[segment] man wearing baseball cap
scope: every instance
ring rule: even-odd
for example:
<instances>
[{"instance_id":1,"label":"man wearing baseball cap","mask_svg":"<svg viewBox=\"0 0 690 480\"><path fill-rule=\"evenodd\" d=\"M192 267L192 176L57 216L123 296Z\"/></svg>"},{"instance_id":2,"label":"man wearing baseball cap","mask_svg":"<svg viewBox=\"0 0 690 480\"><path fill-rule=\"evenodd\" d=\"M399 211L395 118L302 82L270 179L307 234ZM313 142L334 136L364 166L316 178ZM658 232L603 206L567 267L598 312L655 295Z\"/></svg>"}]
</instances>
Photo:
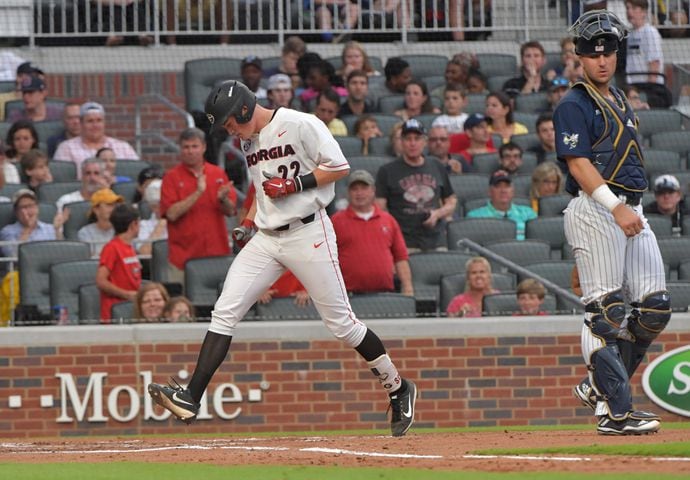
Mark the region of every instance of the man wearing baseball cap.
<instances>
[{"instance_id":1,"label":"man wearing baseball cap","mask_svg":"<svg viewBox=\"0 0 690 480\"><path fill-rule=\"evenodd\" d=\"M492 142L486 117L480 113L474 113L469 115L464 124L464 132L450 136L450 143L449 152L457 154L463 157L466 162L472 165L474 159L474 155L485 153L494 153L497 151Z\"/></svg>"},{"instance_id":2,"label":"man wearing baseball cap","mask_svg":"<svg viewBox=\"0 0 690 480\"><path fill-rule=\"evenodd\" d=\"M377 207L375 200L375 180L367 170L355 170L348 176L348 196L349 206L331 217L336 234L340 264L347 291L357 293L388 292L394 291L394 271L400 281L402 294L413 295L413 290L407 250L400 226L393 216Z\"/></svg>"},{"instance_id":3,"label":"man wearing baseball cap","mask_svg":"<svg viewBox=\"0 0 690 480\"><path fill-rule=\"evenodd\" d=\"M21 96L23 103L22 108L8 108L7 122L13 123L19 120L30 120L34 122L58 120L62 119L62 107L55 104L49 104L46 102L47 94L47 89L45 81L41 76L35 75L26 75L21 78L20 85Z\"/></svg>"},{"instance_id":4,"label":"man wearing baseball cap","mask_svg":"<svg viewBox=\"0 0 690 480\"><path fill-rule=\"evenodd\" d=\"M400 225L409 251L414 252L446 249L445 240L445 222L453 216L457 203L457 198L453 191L446 169L439 161L431 158L427 159L423 153L427 143L426 133L422 124L416 119L410 119L403 123L401 131L401 156L395 160L384 165L378 170L376 180L376 201L380 208L390 212Z\"/></svg>"},{"instance_id":5,"label":"man wearing baseball cap","mask_svg":"<svg viewBox=\"0 0 690 480\"><path fill-rule=\"evenodd\" d=\"M674 176L669 174L659 176L655 179L653 187L655 201L651 203L644 208L644 214L650 214L663 215L669 217L672 222L672 234L679 237L682 233L682 219L686 212L681 185L678 179Z\"/></svg>"},{"instance_id":6,"label":"man wearing baseball cap","mask_svg":"<svg viewBox=\"0 0 690 480\"><path fill-rule=\"evenodd\" d=\"M474 209L468 212L466 218L506 218L516 223L516 240L525 240L525 234L526 222L537 217L537 215L531 207L526 205L520 205L513 203L514 193L514 188L511 175L506 170L496 170L489 179L489 200L485 206Z\"/></svg>"}]
</instances>

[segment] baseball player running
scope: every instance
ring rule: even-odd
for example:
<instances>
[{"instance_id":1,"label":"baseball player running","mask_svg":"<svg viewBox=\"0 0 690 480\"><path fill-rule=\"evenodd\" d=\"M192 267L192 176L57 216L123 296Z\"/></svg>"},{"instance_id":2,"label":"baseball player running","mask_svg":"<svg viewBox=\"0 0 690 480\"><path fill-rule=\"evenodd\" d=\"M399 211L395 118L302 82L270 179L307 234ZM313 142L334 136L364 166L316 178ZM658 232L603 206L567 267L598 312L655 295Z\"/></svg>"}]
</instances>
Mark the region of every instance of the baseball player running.
<instances>
[{"instance_id":1,"label":"baseball player running","mask_svg":"<svg viewBox=\"0 0 690 480\"><path fill-rule=\"evenodd\" d=\"M413 423L417 389L412 381L401 378L379 337L358 320L351 308L339 266L335 232L324 208L334 199L334 182L348 175L349 165L337 143L324 124L315 116L284 108L273 110L258 105L254 94L241 82L229 81L213 89L206 102L205 109L213 129L225 128L229 133L240 137L256 194L246 219L233 233L234 239L245 245L231 265L221 293L214 307L211 323L201 348L196 367L188 386L150 384L147 389L154 400L187 424L196 417L204 390L228 352L235 327L258 298L289 268L306 289L321 317L334 336L353 348L367 361L370 368L390 397L392 436L403 436Z\"/></svg>"},{"instance_id":2,"label":"baseball player running","mask_svg":"<svg viewBox=\"0 0 690 480\"><path fill-rule=\"evenodd\" d=\"M574 392L583 403L593 408L598 419L597 432L606 435L638 435L658 431L661 418L651 413L633 410L630 380L651 343L665 327L670 318L670 297L666 289L663 263L656 240L643 215L640 201L647 184L637 131L637 119L623 93L609 84L616 68L616 53L627 32L621 21L607 10L594 10L583 14L570 28L584 72L584 79L577 81L558 105L553 116L557 139L556 146L559 160L567 163L569 173L565 189L575 196L565 211L565 233L575 255L586 313L581 336L582 353L589 372L588 377L575 387ZM626 299L630 302L631 310L626 320Z\"/></svg>"}]
</instances>

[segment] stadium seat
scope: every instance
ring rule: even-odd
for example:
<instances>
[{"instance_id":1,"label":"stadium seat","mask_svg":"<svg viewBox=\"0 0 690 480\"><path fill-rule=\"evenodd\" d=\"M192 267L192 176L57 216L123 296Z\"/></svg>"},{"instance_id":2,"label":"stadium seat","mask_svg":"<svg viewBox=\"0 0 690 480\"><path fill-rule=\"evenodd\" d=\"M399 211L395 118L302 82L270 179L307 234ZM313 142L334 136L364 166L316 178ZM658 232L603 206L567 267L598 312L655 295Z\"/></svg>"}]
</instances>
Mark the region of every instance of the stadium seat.
<instances>
[{"instance_id":1,"label":"stadium seat","mask_svg":"<svg viewBox=\"0 0 690 480\"><path fill-rule=\"evenodd\" d=\"M6 184L0 188L0 196L6 197L11 200L14 194L19 190L28 188L26 184L21 183L19 184ZM1 140L4 137L0 137Z\"/></svg>"},{"instance_id":2,"label":"stadium seat","mask_svg":"<svg viewBox=\"0 0 690 480\"><path fill-rule=\"evenodd\" d=\"M475 173L480 173L490 175L499 167L499 154L496 152L492 153L487 153L477 154L473 156L473 160L472 165Z\"/></svg>"},{"instance_id":3,"label":"stadium seat","mask_svg":"<svg viewBox=\"0 0 690 480\"><path fill-rule=\"evenodd\" d=\"M680 237L663 237L657 239L664 263L667 263L672 271L677 271L682 261L690 259L690 237L686 236L682 236Z\"/></svg>"},{"instance_id":4,"label":"stadium seat","mask_svg":"<svg viewBox=\"0 0 690 480\"><path fill-rule=\"evenodd\" d=\"M510 261L522 266L533 263L551 260L551 248L548 242L540 240L526 240L522 241L514 240L503 241L488 243L486 248Z\"/></svg>"},{"instance_id":5,"label":"stadium seat","mask_svg":"<svg viewBox=\"0 0 690 480\"><path fill-rule=\"evenodd\" d=\"M540 141L538 135L535 133L526 133L528 134L515 135L511 136L510 141L518 145L522 148L523 152L527 152L531 148L540 146Z\"/></svg>"},{"instance_id":6,"label":"stadium seat","mask_svg":"<svg viewBox=\"0 0 690 480\"><path fill-rule=\"evenodd\" d=\"M523 124L527 129L529 133L536 133L536 121L540 115L536 113L530 113L522 111L513 111L513 117L514 121Z\"/></svg>"},{"instance_id":7,"label":"stadium seat","mask_svg":"<svg viewBox=\"0 0 690 480\"><path fill-rule=\"evenodd\" d=\"M65 241L37 241L20 244L18 248L20 289L20 305L34 305L41 311L46 312L50 311L50 287L49 274L50 268L53 264L75 260L87 260L91 257L89 245L81 242Z\"/></svg>"},{"instance_id":8,"label":"stadium seat","mask_svg":"<svg viewBox=\"0 0 690 480\"><path fill-rule=\"evenodd\" d=\"M659 214L645 214L645 216L652 231L653 231L657 238L664 237L668 237L672 236L672 222L670 217L665 215ZM690 252L688 252L689 256L690 258Z\"/></svg>"},{"instance_id":9,"label":"stadium seat","mask_svg":"<svg viewBox=\"0 0 690 480\"><path fill-rule=\"evenodd\" d=\"M185 294L194 306L212 306L215 302L217 298L217 285L224 280L234 257L230 256L215 256L211 257L194 258L187 261L184 268L185 276Z\"/></svg>"},{"instance_id":10,"label":"stadium seat","mask_svg":"<svg viewBox=\"0 0 690 480\"><path fill-rule=\"evenodd\" d=\"M533 273L548 280L562 288L570 290L571 286L571 274L575 264L574 260L548 260L550 261L545 261L528 264L523 267ZM530 276L519 275L519 281L529 278L534 278Z\"/></svg>"},{"instance_id":11,"label":"stadium seat","mask_svg":"<svg viewBox=\"0 0 690 480\"><path fill-rule=\"evenodd\" d=\"M439 87L445 87L446 81L444 75L440 75L424 75L421 79L427 86L428 90L430 93L434 90Z\"/></svg>"},{"instance_id":12,"label":"stadium seat","mask_svg":"<svg viewBox=\"0 0 690 480\"><path fill-rule=\"evenodd\" d=\"M16 82L13 80L1 80L0 83L0 93L5 93L12 92L15 90L16 86Z\"/></svg>"},{"instance_id":13,"label":"stadium seat","mask_svg":"<svg viewBox=\"0 0 690 480\"><path fill-rule=\"evenodd\" d=\"M678 274L678 279L681 281L690 281L690 259L682 261L679 263Z\"/></svg>"},{"instance_id":14,"label":"stadium seat","mask_svg":"<svg viewBox=\"0 0 690 480\"><path fill-rule=\"evenodd\" d=\"M144 169L152 165L148 162L140 160L121 159L117 159L116 163L116 167L115 171L116 175L121 176L129 177L133 182L137 181L139 173Z\"/></svg>"},{"instance_id":15,"label":"stadium seat","mask_svg":"<svg viewBox=\"0 0 690 480\"><path fill-rule=\"evenodd\" d=\"M394 161L394 157L383 155L375 155L363 156L358 156L347 157L350 165L350 173L351 173L357 170L366 170L375 178L380 167L393 161Z\"/></svg>"},{"instance_id":16,"label":"stadium seat","mask_svg":"<svg viewBox=\"0 0 690 480\"><path fill-rule=\"evenodd\" d=\"M111 315L112 323L136 323L138 319L134 319L135 312L134 311L134 303L130 301L126 301L114 304L111 308Z\"/></svg>"},{"instance_id":17,"label":"stadium seat","mask_svg":"<svg viewBox=\"0 0 690 480\"><path fill-rule=\"evenodd\" d=\"M89 223L88 213L90 212L91 204L89 201L84 201L80 202L75 202L67 204L63 207L70 210L69 216L63 227L63 232L65 239L72 240L77 240L78 238L77 234L78 230Z\"/></svg>"},{"instance_id":18,"label":"stadium seat","mask_svg":"<svg viewBox=\"0 0 690 480\"><path fill-rule=\"evenodd\" d=\"M69 182L54 182L41 184L38 188L37 194L40 202L47 203L55 203L62 195L79 190L80 190L82 185L80 181L71 181Z\"/></svg>"},{"instance_id":19,"label":"stadium seat","mask_svg":"<svg viewBox=\"0 0 690 480\"><path fill-rule=\"evenodd\" d=\"M133 204L136 197L137 189L138 184L136 180L135 181L121 182L114 184L111 188L116 194L120 195L124 198L125 202L129 204Z\"/></svg>"},{"instance_id":20,"label":"stadium seat","mask_svg":"<svg viewBox=\"0 0 690 480\"><path fill-rule=\"evenodd\" d=\"M95 281L99 260L94 259L90 260L80 260L57 263L50 266L49 273L50 301L51 306L61 306L66 307L70 322L76 323L80 317L79 308L79 288L83 285L90 284Z\"/></svg>"},{"instance_id":21,"label":"stadium seat","mask_svg":"<svg viewBox=\"0 0 690 480\"><path fill-rule=\"evenodd\" d=\"M645 149L643 152L645 164L645 170L648 178L650 179L660 175L675 171L684 170L686 165L685 159L681 157L679 153L674 151L653 149Z\"/></svg>"},{"instance_id":22,"label":"stadium seat","mask_svg":"<svg viewBox=\"0 0 690 480\"><path fill-rule=\"evenodd\" d=\"M376 120L378 126L381 131L384 135L384 139L388 140L390 133L395 125L402 122L402 120L400 117L390 114L378 113L372 114ZM380 140L378 139L373 139L370 142L370 151L371 149L371 142L374 140ZM373 152L376 153L381 153L379 152Z\"/></svg>"},{"instance_id":23,"label":"stadium seat","mask_svg":"<svg viewBox=\"0 0 690 480\"><path fill-rule=\"evenodd\" d=\"M512 74L510 75L493 75L487 77L487 87L490 92L497 91L502 91L504 84L509 80L516 76Z\"/></svg>"},{"instance_id":24,"label":"stadium seat","mask_svg":"<svg viewBox=\"0 0 690 480\"><path fill-rule=\"evenodd\" d=\"M508 219L482 218L463 218L449 223L447 227L448 247L451 250L463 250L463 247L458 246L458 241L464 238L466 238L482 245L499 240L513 240L516 236L516 223Z\"/></svg>"},{"instance_id":25,"label":"stadium seat","mask_svg":"<svg viewBox=\"0 0 690 480\"><path fill-rule=\"evenodd\" d=\"M304 307L300 307L294 303L294 297L287 297L285 298L274 298L267 304L257 304L255 308L256 312L256 320L270 321L289 320L318 320L320 317L316 309L312 303Z\"/></svg>"},{"instance_id":26,"label":"stadium seat","mask_svg":"<svg viewBox=\"0 0 690 480\"><path fill-rule=\"evenodd\" d=\"M687 312L690 304L690 282L668 282L666 286L670 294L671 302L671 307L674 312Z\"/></svg>"},{"instance_id":27,"label":"stadium seat","mask_svg":"<svg viewBox=\"0 0 690 480\"><path fill-rule=\"evenodd\" d=\"M416 315L416 305L415 298L397 293L376 293L372 294L353 295L350 299L351 307L356 316L361 319L402 318L414 318Z\"/></svg>"},{"instance_id":28,"label":"stadium seat","mask_svg":"<svg viewBox=\"0 0 690 480\"><path fill-rule=\"evenodd\" d=\"M473 256L458 252L428 252L426 253L414 253L409 256L410 269L412 273L413 285L416 299L424 301L438 301L441 277L456 273L461 273L465 271L465 263Z\"/></svg>"},{"instance_id":29,"label":"stadium seat","mask_svg":"<svg viewBox=\"0 0 690 480\"><path fill-rule=\"evenodd\" d=\"M539 93L523 94L518 95L515 100L515 111L531 114L537 114L548 109L550 105L548 99L546 92L537 92ZM535 128L535 124L526 125L532 132Z\"/></svg>"},{"instance_id":30,"label":"stadium seat","mask_svg":"<svg viewBox=\"0 0 690 480\"><path fill-rule=\"evenodd\" d=\"M72 162L66 161L59 161L53 160L48 163L49 168L53 178L53 182L72 182L77 180L76 164Z\"/></svg>"},{"instance_id":31,"label":"stadium seat","mask_svg":"<svg viewBox=\"0 0 690 480\"><path fill-rule=\"evenodd\" d=\"M486 108L486 94L468 94L466 98L467 98L467 103L465 107L464 112L468 114L477 113L484 113Z\"/></svg>"},{"instance_id":32,"label":"stadium seat","mask_svg":"<svg viewBox=\"0 0 690 480\"><path fill-rule=\"evenodd\" d=\"M517 74L517 60L515 56L511 54L491 53L477 53L476 56L480 66L479 70L487 77L498 75L513 77Z\"/></svg>"},{"instance_id":33,"label":"stadium seat","mask_svg":"<svg viewBox=\"0 0 690 480\"><path fill-rule=\"evenodd\" d=\"M563 211L567 206L573 197L569 194L558 194L539 198L538 202L539 208L539 217L558 216L563 215Z\"/></svg>"},{"instance_id":34,"label":"stadium seat","mask_svg":"<svg viewBox=\"0 0 690 480\"><path fill-rule=\"evenodd\" d=\"M465 272L443 276L441 279L439 305L439 311L443 314L446 310L448 305L453 298L464 291L465 287ZM513 291L516 287L516 278L514 274L510 273L502 273L492 273L492 287L500 291Z\"/></svg>"},{"instance_id":35,"label":"stadium seat","mask_svg":"<svg viewBox=\"0 0 690 480\"><path fill-rule=\"evenodd\" d=\"M370 139L368 147L369 155L386 156L393 156L392 147L388 136L384 136Z\"/></svg>"},{"instance_id":36,"label":"stadium seat","mask_svg":"<svg viewBox=\"0 0 690 480\"><path fill-rule=\"evenodd\" d=\"M362 155L362 141L360 138L353 136L337 136L333 138L335 138L341 149L344 155L348 158L352 156L358 155Z\"/></svg>"},{"instance_id":37,"label":"stadium seat","mask_svg":"<svg viewBox=\"0 0 690 480\"><path fill-rule=\"evenodd\" d=\"M682 115L677 111L669 109L650 109L648 110L636 110L635 112L639 119L638 133L648 140L654 133L678 131L682 129Z\"/></svg>"},{"instance_id":38,"label":"stadium seat","mask_svg":"<svg viewBox=\"0 0 690 480\"><path fill-rule=\"evenodd\" d=\"M512 316L519 312L519 305L517 301L517 296L516 292L503 292L499 293L486 295L483 298L483 305L482 310L484 316ZM547 293L544 299L541 309L546 312L557 312L557 306L555 297L551 294Z\"/></svg>"},{"instance_id":39,"label":"stadium seat","mask_svg":"<svg viewBox=\"0 0 690 480\"><path fill-rule=\"evenodd\" d=\"M471 173L456 175L450 175L449 179L455 194L458 197L459 203L464 203L465 200L475 198L485 198L488 192L489 182L489 176L485 174Z\"/></svg>"},{"instance_id":40,"label":"stadium seat","mask_svg":"<svg viewBox=\"0 0 690 480\"><path fill-rule=\"evenodd\" d=\"M423 54L403 54L399 56L401 58L409 63L413 78L421 78L431 73L444 72L449 59L445 55Z\"/></svg>"},{"instance_id":41,"label":"stadium seat","mask_svg":"<svg viewBox=\"0 0 690 480\"><path fill-rule=\"evenodd\" d=\"M404 95L400 94L395 95L389 95L379 98L378 103L378 110L384 114L391 115L397 110L403 108L404 104ZM399 118L399 122L403 120Z\"/></svg>"},{"instance_id":42,"label":"stadium seat","mask_svg":"<svg viewBox=\"0 0 690 480\"><path fill-rule=\"evenodd\" d=\"M14 208L13 204L8 202L3 202L5 203L0 203L0 229L7 225L14 223L16 220L14 213Z\"/></svg>"},{"instance_id":43,"label":"stadium seat","mask_svg":"<svg viewBox=\"0 0 690 480\"><path fill-rule=\"evenodd\" d=\"M81 285L78 289L79 315L80 324L100 324L100 292L95 283Z\"/></svg>"},{"instance_id":44,"label":"stadium seat","mask_svg":"<svg viewBox=\"0 0 690 480\"><path fill-rule=\"evenodd\" d=\"M437 113L427 113L429 114L424 114L418 115L414 118L418 120L424 127L427 131L431 128L433 121L440 115Z\"/></svg>"},{"instance_id":45,"label":"stadium seat","mask_svg":"<svg viewBox=\"0 0 690 480\"><path fill-rule=\"evenodd\" d=\"M520 173L512 177L512 182L514 189L514 195L518 197L529 197L532 180L531 179L531 174ZM523 171L524 165L517 171L519 172Z\"/></svg>"},{"instance_id":46,"label":"stadium seat","mask_svg":"<svg viewBox=\"0 0 690 480\"><path fill-rule=\"evenodd\" d=\"M62 133L64 129L64 125L62 120L55 120L53 121L45 121L35 122L34 125L38 134L39 140L42 145L45 145L46 142L50 137L58 135Z\"/></svg>"},{"instance_id":47,"label":"stadium seat","mask_svg":"<svg viewBox=\"0 0 690 480\"><path fill-rule=\"evenodd\" d=\"M658 149L675 151L684 156L687 155L690 148L690 136L687 131L662 131L651 135L651 139L650 144L652 148Z\"/></svg>"},{"instance_id":48,"label":"stadium seat","mask_svg":"<svg viewBox=\"0 0 690 480\"><path fill-rule=\"evenodd\" d=\"M235 79L240 79L240 74L241 60L234 58L221 57L217 58L205 58L185 61L184 70L185 106L187 111L204 111L204 103L212 87L220 81Z\"/></svg>"},{"instance_id":49,"label":"stadium seat","mask_svg":"<svg viewBox=\"0 0 690 480\"><path fill-rule=\"evenodd\" d=\"M525 235L527 240L541 240L547 242L550 246L552 250L558 250L558 258L560 258L560 252L566 242L564 227L564 220L562 216L551 216L549 217L540 217L527 221Z\"/></svg>"},{"instance_id":50,"label":"stadium seat","mask_svg":"<svg viewBox=\"0 0 690 480\"><path fill-rule=\"evenodd\" d=\"M165 284L169 281L168 272L169 267L168 252L168 242L166 238L152 242L151 273L151 280L157 282Z\"/></svg>"}]
</instances>

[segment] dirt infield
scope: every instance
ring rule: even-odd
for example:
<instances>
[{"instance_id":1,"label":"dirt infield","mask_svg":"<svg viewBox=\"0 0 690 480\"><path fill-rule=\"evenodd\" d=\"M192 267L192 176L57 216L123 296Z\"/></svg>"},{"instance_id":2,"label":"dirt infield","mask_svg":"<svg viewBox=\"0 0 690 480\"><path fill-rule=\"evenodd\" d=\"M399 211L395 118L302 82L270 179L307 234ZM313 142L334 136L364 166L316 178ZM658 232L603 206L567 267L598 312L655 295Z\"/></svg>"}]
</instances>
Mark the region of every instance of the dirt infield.
<instances>
[{"instance_id":1,"label":"dirt infield","mask_svg":"<svg viewBox=\"0 0 690 480\"><path fill-rule=\"evenodd\" d=\"M623 461L617 461L611 457L542 455L538 456L484 456L475 454L480 450L498 448L539 448L574 445L585 446L592 445L657 443L687 441L687 430L664 430L654 435L634 437L611 437L597 436L593 427L591 431L557 431L454 433L410 433L406 437L397 439L380 436L274 437L219 438L215 439L201 438L183 439L126 437L107 439L60 439L53 441L0 441L0 462L44 463L49 462L109 462L126 461L180 463L198 462L219 465L303 465L312 466L327 465L380 467L410 467L430 469L487 471L497 472L514 471L564 471L621 473L625 472L674 473L689 467L690 459L626 457Z\"/></svg>"}]
</instances>

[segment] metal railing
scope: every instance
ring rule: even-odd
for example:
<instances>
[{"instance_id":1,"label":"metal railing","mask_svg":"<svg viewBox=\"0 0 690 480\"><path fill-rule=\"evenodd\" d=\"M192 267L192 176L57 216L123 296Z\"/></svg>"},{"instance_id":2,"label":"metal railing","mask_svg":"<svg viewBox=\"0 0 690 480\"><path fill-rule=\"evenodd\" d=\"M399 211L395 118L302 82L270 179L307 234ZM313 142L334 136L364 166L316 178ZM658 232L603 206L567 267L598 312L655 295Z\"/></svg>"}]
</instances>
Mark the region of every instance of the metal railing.
<instances>
[{"instance_id":1,"label":"metal railing","mask_svg":"<svg viewBox=\"0 0 690 480\"><path fill-rule=\"evenodd\" d=\"M142 139L147 138L153 138L158 140L174 152L179 152L179 147L176 142L168 138L160 132L154 131L144 131L142 125L142 107L144 103L161 103L175 113L184 119L187 128L195 127L194 119L190 113L175 104L163 95L156 93L142 95L137 97L135 105L135 133L136 151L140 156L142 153Z\"/></svg>"}]
</instances>

